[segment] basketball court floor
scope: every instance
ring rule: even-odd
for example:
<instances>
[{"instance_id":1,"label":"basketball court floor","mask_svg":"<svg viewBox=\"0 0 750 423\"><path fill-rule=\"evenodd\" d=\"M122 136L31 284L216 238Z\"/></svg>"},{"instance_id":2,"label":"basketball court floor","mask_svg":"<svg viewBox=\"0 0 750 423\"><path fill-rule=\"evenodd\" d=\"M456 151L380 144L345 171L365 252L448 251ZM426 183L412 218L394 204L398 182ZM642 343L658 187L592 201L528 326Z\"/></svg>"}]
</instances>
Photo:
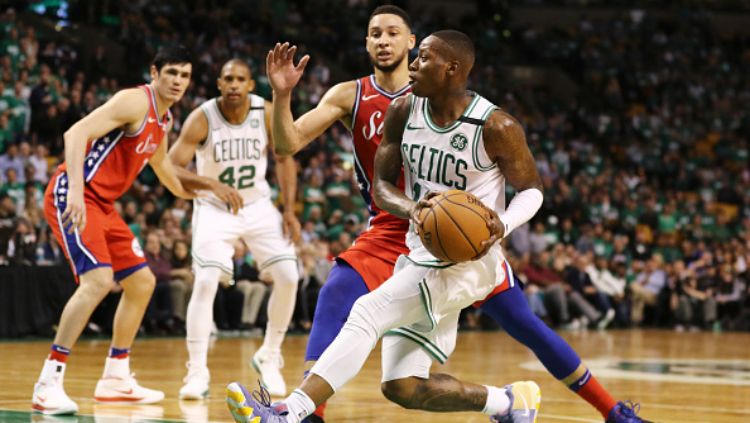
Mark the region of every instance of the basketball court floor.
<instances>
[{"instance_id":1,"label":"basketball court floor","mask_svg":"<svg viewBox=\"0 0 750 423\"><path fill-rule=\"evenodd\" d=\"M750 422L750 333L680 333L650 330L563 332L564 336L582 356L597 377L616 397L641 402L641 415L654 421L669 423L704 422ZM230 422L224 402L224 386L235 379L251 386L256 384L257 376L247 362L263 340L259 338L216 339L209 353L209 364L212 370L211 397L201 402L178 401L177 394L185 374L186 353L183 338L138 339L132 354L131 366L139 381L148 387L164 390L167 397L162 404L143 406L120 406L95 404L92 396L109 345L107 340L80 341L71 355L65 381L67 392L82 407L78 416L48 417L29 413L33 386L49 347L49 341L0 343L0 422ZM446 372L480 383L502 385L517 380L534 379L542 388L540 423L603 421L594 410L545 372L533 355L502 332L461 332L456 351L445 366L435 365L434 371ZM377 348L360 375L335 396L328 406L328 422L420 423L425 422L486 422L487 418L477 413L435 414L405 410L386 401L379 391L380 356ZM301 379L306 336L290 336L284 346L285 367L283 371L290 385L296 385Z\"/></svg>"}]
</instances>

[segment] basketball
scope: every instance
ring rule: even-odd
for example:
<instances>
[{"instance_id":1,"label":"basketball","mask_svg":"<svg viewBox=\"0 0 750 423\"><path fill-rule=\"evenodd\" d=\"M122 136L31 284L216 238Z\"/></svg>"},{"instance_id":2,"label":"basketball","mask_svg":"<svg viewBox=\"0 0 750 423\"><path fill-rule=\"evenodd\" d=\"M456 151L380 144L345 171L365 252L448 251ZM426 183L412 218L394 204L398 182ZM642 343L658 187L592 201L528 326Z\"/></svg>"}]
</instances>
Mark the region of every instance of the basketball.
<instances>
[{"instance_id":1,"label":"basketball","mask_svg":"<svg viewBox=\"0 0 750 423\"><path fill-rule=\"evenodd\" d=\"M482 250L482 241L488 240L491 234L487 224L491 218L490 212L478 198L467 192L458 190L448 190L430 199L431 207L423 208L419 216L421 223L419 234L424 246L438 259L451 262L463 262L476 258Z\"/></svg>"}]
</instances>

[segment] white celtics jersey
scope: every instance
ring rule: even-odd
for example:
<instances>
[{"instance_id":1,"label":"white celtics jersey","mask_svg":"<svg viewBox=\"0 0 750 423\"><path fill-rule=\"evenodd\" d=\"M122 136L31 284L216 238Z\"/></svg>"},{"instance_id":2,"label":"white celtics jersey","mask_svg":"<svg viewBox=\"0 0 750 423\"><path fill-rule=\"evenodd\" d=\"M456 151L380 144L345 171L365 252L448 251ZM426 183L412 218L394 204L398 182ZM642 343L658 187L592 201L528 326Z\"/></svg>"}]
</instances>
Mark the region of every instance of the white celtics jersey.
<instances>
[{"instance_id":1,"label":"white celtics jersey","mask_svg":"<svg viewBox=\"0 0 750 423\"><path fill-rule=\"evenodd\" d=\"M250 93L251 107L244 122L237 125L229 123L219 110L216 97L200 105L208 121L208 135L203 145L199 147L196 153L196 168L199 175L218 180L237 189L243 198L245 205L270 196L270 187L266 180L268 140L264 116L264 98ZM207 200L218 205L224 206L219 200L212 196Z\"/></svg>"},{"instance_id":2,"label":"white celtics jersey","mask_svg":"<svg viewBox=\"0 0 750 423\"><path fill-rule=\"evenodd\" d=\"M414 200L422 198L428 191L443 191L453 189L463 190L471 193L480 199L488 207L501 214L505 208L505 179L495 164L489 157L485 149L482 135L484 122L497 107L474 92L472 101L459 119L445 127L438 127L431 119L428 99L410 94L410 112L404 131L401 148L405 178L405 193ZM412 226L407 235L407 245L410 250L409 259L422 264L440 264L440 262L425 249Z\"/></svg>"}]
</instances>

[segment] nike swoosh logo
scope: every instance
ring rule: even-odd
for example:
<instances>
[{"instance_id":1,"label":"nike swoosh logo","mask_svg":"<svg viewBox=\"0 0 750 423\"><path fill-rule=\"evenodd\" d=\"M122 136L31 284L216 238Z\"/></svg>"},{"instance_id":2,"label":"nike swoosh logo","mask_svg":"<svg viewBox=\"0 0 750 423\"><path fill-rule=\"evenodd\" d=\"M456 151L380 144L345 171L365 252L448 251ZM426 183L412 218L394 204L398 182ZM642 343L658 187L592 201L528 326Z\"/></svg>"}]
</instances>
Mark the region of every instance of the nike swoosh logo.
<instances>
[{"instance_id":1,"label":"nike swoosh logo","mask_svg":"<svg viewBox=\"0 0 750 423\"><path fill-rule=\"evenodd\" d=\"M133 389L131 387L130 389L126 391L127 390L115 390L118 392L123 394L130 395L133 393Z\"/></svg>"},{"instance_id":2,"label":"nike swoosh logo","mask_svg":"<svg viewBox=\"0 0 750 423\"><path fill-rule=\"evenodd\" d=\"M156 122L156 119L149 117L148 116L147 121L148 123L152 123Z\"/></svg>"},{"instance_id":3,"label":"nike swoosh logo","mask_svg":"<svg viewBox=\"0 0 750 423\"><path fill-rule=\"evenodd\" d=\"M367 101L375 98L379 96L378 94L372 94L374 95L364 96L362 97L362 101Z\"/></svg>"},{"instance_id":4,"label":"nike swoosh logo","mask_svg":"<svg viewBox=\"0 0 750 423\"><path fill-rule=\"evenodd\" d=\"M37 399L41 402L45 402L47 398L48 397L44 397L40 395L37 395Z\"/></svg>"},{"instance_id":5,"label":"nike swoosh logo","mask_svg":"<svg viewBox=\"0 0 750 423\"><path fill-rule=\"evenodd\" d=\"M417 130L424 129L424 127L411 126L413 125L411 123L407 123L406 129L409 130Z\"/></svg>"}]
</instances>

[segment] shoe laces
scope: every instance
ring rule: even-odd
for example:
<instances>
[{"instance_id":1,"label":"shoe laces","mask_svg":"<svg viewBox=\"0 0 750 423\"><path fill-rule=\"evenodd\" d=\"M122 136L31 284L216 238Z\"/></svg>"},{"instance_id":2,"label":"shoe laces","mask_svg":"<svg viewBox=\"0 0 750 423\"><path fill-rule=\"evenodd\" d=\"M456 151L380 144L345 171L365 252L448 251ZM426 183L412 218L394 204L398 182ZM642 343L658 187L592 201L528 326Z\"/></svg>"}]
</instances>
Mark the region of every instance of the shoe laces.
<instances>
[{"instance_id":1,"label":"shoe laces","mask_svg":"<svg viewBox=\"0 0 750 423\"><path fill-rule=\"evenodd\" d=\"M619 413L623 416L629 418L638 418L638 414L640 410L640 403L634 403L629 400L620 403L621 407L619 409Z\"/></svg>"},{"instance_id":2,"label":"shoe laces","mask_svg":"<svg viewBox=\"0 0 750 423\"><path fill-rule=\"evenodd\" d=\"M253 390L251 394L252 398L257 402L266 407L271 408L271 398L270 394L263 384L258 380L259 390Z\"/></svg>"}]
</instances>

